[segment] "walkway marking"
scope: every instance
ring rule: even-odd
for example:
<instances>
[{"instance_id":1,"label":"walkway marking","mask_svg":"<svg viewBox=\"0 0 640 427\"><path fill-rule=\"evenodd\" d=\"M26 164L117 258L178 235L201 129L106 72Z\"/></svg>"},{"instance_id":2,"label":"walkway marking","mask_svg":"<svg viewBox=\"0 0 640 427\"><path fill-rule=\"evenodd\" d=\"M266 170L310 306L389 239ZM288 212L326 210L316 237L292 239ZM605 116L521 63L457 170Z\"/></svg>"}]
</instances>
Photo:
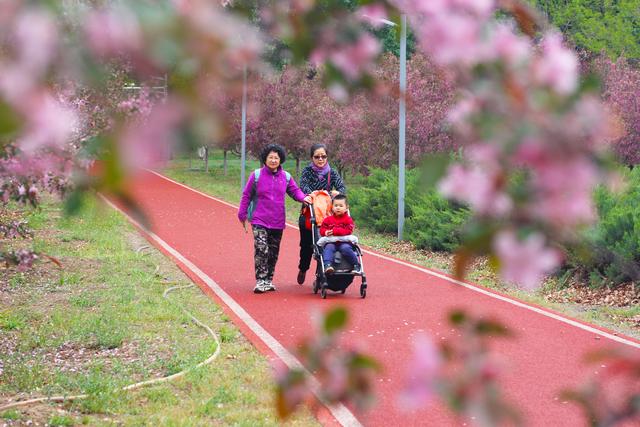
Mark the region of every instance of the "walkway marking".
<instances>
[{"instance_id":1,"label":"walkway marking","mask_svg":"<svg viewBox=\"0 0 640 427\"><path fill-rule=\"evenodd\" d=\"M216 294L249 328L277 356L290 368L303 369L310 379L310 387L318 400L326 406L336 420L343 426L356 427L361 427L362 425L351 411L342 404L331 405L324 401L319 394L320 384L294 355L290 352L270 334L245 310L210 277L175 249L158 236L140 224L103 195L99 194L100 198L111 207L122 214L130 222L145 233L159 245L195 274L213 290Z\"/></svg>"},{"instance_id":2,"label":"walkway marking","mask_svg":"<svg viewBox=\"0 0 640 427\"><path fill-rule=\"evenodd\" d=\"M640 343L624 338L565 317L527 304L502 295L497 294L485 289L458 280L441 273L424 268L380 254L366 250L362 251L366 253L422 272L432 276L437 277L466 288L493 298L534 312L587 331L626 345L640 349ZM238 210L238 206L199 191L154 171L148 170L158 176L177 185L208 198ZM297 230L299 228L287 223L288 226Z\"/></svg>"}]
</instances>

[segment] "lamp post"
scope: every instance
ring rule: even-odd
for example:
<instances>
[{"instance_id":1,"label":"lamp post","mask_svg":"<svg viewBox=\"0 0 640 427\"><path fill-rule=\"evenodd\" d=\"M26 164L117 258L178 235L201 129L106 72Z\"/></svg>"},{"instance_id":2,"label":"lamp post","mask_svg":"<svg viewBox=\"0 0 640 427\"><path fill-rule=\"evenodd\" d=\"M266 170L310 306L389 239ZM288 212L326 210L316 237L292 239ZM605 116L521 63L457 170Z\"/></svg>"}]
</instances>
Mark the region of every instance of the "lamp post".
<instances>
[{"instance_id":1,"label":"lamp post","mask_svg":"<svg viewBox=\"0 0 640 427\"><path fill-rule=\"evenodd\" d=\"M399 103L399 130L398 187L398 211L397 224L398 232L397 236L398 240L403 240L403 235L405 212L405 164L406 120L406 44L407 34L406 15L402 13L400 25L401 36L400 43L400 64L399 87L400 96ZM385 19L377 19L383 23L394 27L398 24Z\"/></svg>"},{"instance_id":2,"label":"lamp post","mask_svg":"<svg viewBox=\"0 0 640 427\"><path fill-rule=\"evenodd\" d=\"M242 192L244 188L246 177L245 178L246 168L246 114L247 92L247 69L246 64L243 69L243 82L242 99L242 103L241 136L241 158L240 191Z\"/></svg>"},{"instance_id":3,"label":"lamp post","mask_svg":"<svg viewBox=\"0 0 640 427\"><path fill-rule=\"evenodd\" d=\"M400 54L400 68L399 87L400 91L399 110L399 161L398 206L398 241L403 239L405 200L405 142L406 120L406 33L407 29L406 22L406 14L401 14L401 31Z\"/></svg>"}]
</instances>

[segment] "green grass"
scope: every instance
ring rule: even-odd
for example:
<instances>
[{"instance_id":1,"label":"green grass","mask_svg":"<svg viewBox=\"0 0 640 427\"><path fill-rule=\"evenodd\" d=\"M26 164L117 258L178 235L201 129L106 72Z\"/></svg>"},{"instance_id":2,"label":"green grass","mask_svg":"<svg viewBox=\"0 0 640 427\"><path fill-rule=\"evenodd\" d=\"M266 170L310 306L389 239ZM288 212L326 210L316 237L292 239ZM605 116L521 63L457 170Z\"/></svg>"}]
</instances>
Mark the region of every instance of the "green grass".
<instances>
[{"instance_id":1,"label":"green grass","mask_svg":"<svg viewBox=\"0 0 640 427\"><path fill-rule=\"evenodd\" d=\"M63 217L60 204L47 200L40 209L24 213L35 232L33 247L61 261L63 269L47 261L36 262L34 269L21 274L12 269L6 282L13 295L12 303L0 310L0 334L16 344L13 353L0 353L3 370L0 376L0 403L14 396L32 396L88 394L89 398L62 405L69 413L55 414L49 404L33 407L23 413L21 409L2 413L3 418L35 421L59 426L85 424L94 425L278 425L274 404L273 380L269 363L246 339L216 305L196 287L173 291L166 300L161 295L168 286L189 284L189 280L167 259L153 248L137 253L137 248L147 244L119 214L89 198L79 216ZM164 376L191 368L211 355L216 349L216 343L183 313L179 306L186 307L200 320L218 333L222 342L221 354L212 364L191 372L180 380L124 393L121 388L131 383ZM309 412L303 412L291 421L291 425L318 425ZM54 364L54 354L64 362ZM10 245L24 242L4 242Z\"/></svg>"},{"instance_id":2,"label":"green grass","mask_svg":"<svg viewBox=\"0 0 640 427\"><path fill-rule=\"evenodd\" d=\"M21 419L21 413L16 410L9 410L0 414L0 418L7 420L16 421Z\"/></svg>"},{"instance_id":3,"label":"green grass","mask_svg":"<svg viewBox=\"0 0 640 427\"><path fill-rule=\"evenodd\" d=\"M563 304L550 302L545 299L545 293L563 286L559 278L550 278L544 287L535 292L526 292L500 282L488 268L469 271L467 280L533 304L547 307L574 317L636 337L640 337L640 331L630 327L612 317L613 313L619 318L629 318L637 315L637 307L612 310L606 307L595 307L587 310L574 304ZM211 154L209 164L209 172L205 173L202 160L194 160L190 169L188 159L176 158L163 173L168 177L231 203L238 204L240 200L240 163L238 158L229 156L228 171L226 175L222 172L222 152L215 150ZM451 264L446 255L430 253L425 251L412 251L400 250L397 246L395 235L377 233L367 229L366 224L358 223L358 236L361 243L368 248L406 260L425 267L451 274ZM287 221L297 224L300 205L287 197ZM346 182L350 193L357 192L360 187L367 184L361 176L347 177ZM247 177L259 164L256 160L250 160L247 164ZM287 170L294 172L296 164L288 162L284 165Z\"/></svg>"}]
</instances>

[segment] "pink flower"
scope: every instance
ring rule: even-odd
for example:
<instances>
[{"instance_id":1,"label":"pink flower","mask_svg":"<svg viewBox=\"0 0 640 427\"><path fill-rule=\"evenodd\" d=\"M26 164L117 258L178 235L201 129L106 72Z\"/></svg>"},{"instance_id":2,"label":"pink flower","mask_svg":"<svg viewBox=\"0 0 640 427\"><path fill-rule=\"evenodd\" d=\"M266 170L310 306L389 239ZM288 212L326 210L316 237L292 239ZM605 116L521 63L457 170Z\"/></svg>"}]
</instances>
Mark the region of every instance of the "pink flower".
<instances>
[{"instance_id":1,"label":"pink flower","mask_svg":"<svg viewBox=\"0 0 640 427\"><path fill-rule=\"evenodd\" d=\"M399 398L399 403L402 408L406 410L412 410L428 404L432 401L436 392L437 382L442 364L442 359L438 349L431 338L425 334L416 334L413 340L413 354L407 366L407 383Z\"/></svg>"},{"instance_id":2,"label":"pink flower","mask_svg":"<svg viewBox=\"0 0 640 427\"><path fill-rule=\"evenodd\" d=\"M511 199L496 187L497 177L494 173L475 167L466 168L459 164L454 164L449 169L446 176L442 179L438 185L438 189L445 197L455 199L467 203L476 211L481 214L488 214L494 216L504 215L511 210L512 204Z\"/></svg>"},{"instance_id":3,"label":"pink flower","mask_svg":"<svg viewBox=\"0 0 640 427\"><path fill-rule=\"evenodd\" d=\"M358 78L363 72L369 69L372 64L373 59L377 56L380 51L380 45L376 38L369 33L365 33L360 36L356 43L338 48L337 50L330 53L329 58L334 65L344 73L347 78L354 80Z\"/></svg>"},{"instance_id":4,"label":"pink flower","mask_svg":"<svg viewBox=\"0 0 640 427\"><path fill-rule=\"evenodd\" d=\"M327 373L326 384L324 390L325 392L331 400L335 399L339 399L346 393L348 386L348 377L349 373L342 359L337 357L330 357L326 363Z\"/></svg>"},{"instance_id":5,"label":"pink flower","mask_svg":"<svg viewBox=\"0 0 640 427\"><path fill-rule=\"evenodd\" d=\"M505 24L499 24L495 28L485 49L490 58L499 59L503 60L508 64L512 66L519 65L530 57L531 49L531 45L528 39L524 37L516 35L512 26Z\"/></svg>"},{"instance_id":6,"label":"pink flower","mask_svg":"<svg viewBox=\"0 0 640 427\"><path fill-rule=\"evenodd\" d=\"M123 164L130 169L153 167L167 160L173 147L178 141L177 129L185 115L181 106L171 101L155 106L145 120L139 119L129 124L122 136L118 141Z\"/></svg>"},{"instance_id":7,"label":"pink flower","mask_svg":"<svg viewBox=\"0 0 640 427\"><path fill-rule=\"evenodd\" d=\"M537 196L533 203L532 210L538 217L560 228L589 223L595 219L595 211L592 199L592 192L597 181L597 172L594 165L587 159L576 158L568 161L543 162L534 169L533 183Z\"/></svg>"},{"instance_id":8,"label":"pink flower","mask_svg":"<svg viewBox=\"0 0 640 427\"><path fill-rule=\"evenodd\" d=\"M482 49L480 37L480 26L477 19L469 16L457 14L442 14L428 20L420 26L420 39L424 50L430 53L435 61L442 65L448 65L459 64L467 66L477 63L482 55Z\"/></svg>"},{"instance_id":9,"label":"pink flower","mask_svg":"<svg viewBox=\"0 0 640 427\"><path fill-rule=\"evenodd\" d=\"M379 28L384 25L383 19L384 20L388 19L385 7L379 3L373 3L359 8L357 12L359 19L375 28Z\"/></svg>"},{"instance_id":10,"label":"pink flower","mask_svg":"<svg viewBox=\"0 0 640 427\"><path fill-rule=\"evenodd\" d=\"M476 99L471 97L466 97L460 101L451 108L447 114L447 119L451 124L456 125L464 125L468 117L477 111L478 107L478 103Z\"/></svg>"},{"instance_id":11,"label":"pink flower","mask_svg":"<svg viewBox=\"0 0 640 427\"><path fill-rule=\"evenodd\" d=\"M540 234L535 233L530 235L525 240L519 240L513 231L502 231L495 236L494 243L494 250L500 261L500 275L504 281L515 283L529 290L539 287L544 276L557 268L561 261L561 255L556 251L545 247L544 237Z\"/></svg>"},{"instance_id":12,"label":"pink flower","mask_svg":"<svg viewBox=\"0 0 640 427\"><path fill-rule=\"evenodd\" d=\"M20 56L19 60L24 72L39 75L43 73L51 60L56 54L56 49L58 38L57 28L51 15L41 10L27 10L19 16L15 26L15 32L16 40L18 44L17 49Z\"/></svg>"},{"instance_id":13,"label":"pink flower","mask_svg":"<svg viewBox=\"0 0 640 427\"><path fill-rule=\"evenodd\" d=\"M35 97L30 104L30 108L27 115L28 129L18 142L21 149L27 152L34 152L46 146L60 148L68 142L73 131L77 124L77 118L74 112L64 107L49 94Z\"/></svg>"},{"instance_id":14,"label":"pink flower","mask_svg":"<svg viewBox=\"0 0 640 427\"><path fill-rule=\"evenodd\" d=\"M349 98L349 94L345 87L341 84L337 83L332 83L327 89L330 97L339 103L346 103Z\"/></svg>"},{"instance_id":15,"label":"pink flower","mask_svg":"<svg viewBox=\"0 0 640 427\"><path fill-rule=\"evenodd\" d=\"M34 76L23 68L18 64L0 64L0 93L10 102L15 105L26 102L24 101L30 91L34 88L36 84Z\"/></svg>"},{"instance_id":16,"label":"pink flower","mask_svg":"<svg viewBox=\"0 0 640 427\"><path fill-rule=\"evenodd\" d=\"M94 12L89 15L86 20L84 29L88 40L89 45L98 56L103 56L108 57L141 50L143 44L142 33L137 19L132 13L125 9L113 10Z\"/></svg>"},{"instance_id":17,"label":"pink flower","mask_svg":"<svg viewBox=\"0 0 640 427\"><path fill-rule=\"evenodd\" d=\"M556 33L548 33L542 41L542 54L535 66L534 73L536 80L540 83L549 86L559 94L564 95L570 94L576 89L578 81L578 61L574 53L563 46L561 34Z\"/></svg>"}]
</instances>

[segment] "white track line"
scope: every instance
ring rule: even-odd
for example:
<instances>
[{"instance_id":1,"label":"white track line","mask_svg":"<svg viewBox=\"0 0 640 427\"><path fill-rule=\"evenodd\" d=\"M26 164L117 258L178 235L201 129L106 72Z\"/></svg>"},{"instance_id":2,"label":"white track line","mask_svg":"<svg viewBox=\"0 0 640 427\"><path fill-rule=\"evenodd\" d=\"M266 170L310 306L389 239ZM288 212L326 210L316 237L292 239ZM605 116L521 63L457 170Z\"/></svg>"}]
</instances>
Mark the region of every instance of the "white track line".
<instances>
[{"instance_id":1,"label":"white track line","mask_svg":"<svg viewBox=\"0 0 640 427\"><path fill-rule=\"evenodd\" d=\"M265 329L210 277L175 249L154 233L145 228L104 196L100 194L102 200L121 214L137 227L145 232L148 236L196 275L213 290L216 294L252 332L266 344L271 351L277 356L290 368L303 369L311 379L311 388L316 396L329 410L335 419L343 426L362 426L353 413L342 404L331 405L323 401L319 394L319 383L289 351L273 337Z\"/></svg>"},{"instance_id":2,"label":"white track line","mask_svg":"<svg viewBox=\"0 0 640 427\"><path fill-rule=\"evenodd\" d=\"M554 313L527 304L492 292L482 288L452 278L440 273L416 266L390 257L366 250L362 251L366 253L404 266L412 268L432 276L440 278L471 290L534 312L573 326L620 343L625 344L640 349L640 343L629 340L581 323ZM149 171L160 177L175 184L208 198L236 209L239 207L232 204L194 189L154 171ZM297 230L299 228L287 223L286 225Z\"/></svg>"}]
</instances>

